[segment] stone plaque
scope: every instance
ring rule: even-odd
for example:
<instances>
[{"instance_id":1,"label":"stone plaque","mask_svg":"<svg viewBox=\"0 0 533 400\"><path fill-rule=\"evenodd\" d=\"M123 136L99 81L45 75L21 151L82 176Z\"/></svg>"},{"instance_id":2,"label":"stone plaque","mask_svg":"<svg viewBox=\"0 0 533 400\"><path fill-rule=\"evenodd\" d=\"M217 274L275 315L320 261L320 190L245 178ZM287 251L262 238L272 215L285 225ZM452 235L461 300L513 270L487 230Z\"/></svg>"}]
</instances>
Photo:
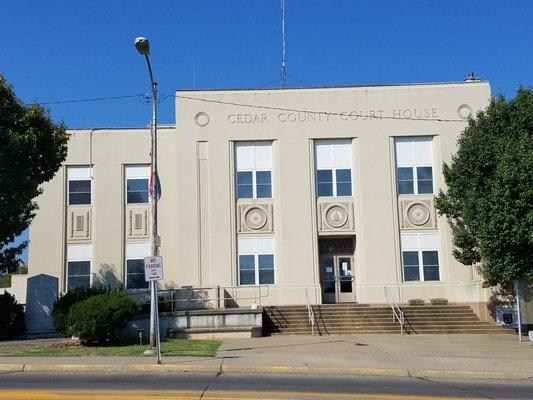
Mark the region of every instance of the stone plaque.
<instances>
[{"instance_id":1,"label":"stone plaque","mask_svg":"<svg viewBox=\"0 0 533 400\"><path fill-rule=\"evenodd\" d=\"M355 231L354 206L355 208L354 202L336 202L332 201L322 202L317 202L318 226L319 232L335 231L350 232Z\"/></svg>"},{"instance_id":2,"label":"stone plaque","mask_svg":"<svg viewBox=\"0 0 533 400\"><path fill-rule=\"evenodd\" d=\"M239 200L237 207L237 227L238 233L251 232L259 233L263 232L270 233L274 231L273 218L273 205L270 203L257 203L253 202L249 203Z\"/></svg>"},{"instance_id":3,"label":"stone plaque","mask_svg":"<svg viewBox=\"0 0 533 400\"><path fill-rule=\"evenodd\" d=\"M67 213L67 242L79 242L83 241L87 242L91 241L91 207L77 207L69 206Z\"/></svg>"},{"instance_id":4,"label":"stone plaque","mask_svg":"<svg viewBox=\"0 0 533 400\"><path fill-rule=\"evenodd\" d=\"M437 226L436 221L436 214L433 197L429 198L414 198L406 199L400 198L399 203L400 228L405 229L415 229L434 228Z\"/></svg>"},{"instance_id":5,"label":"stone plaque","mask_svg":"<svg viewBox=\"0 0 533 400\"><path fill-rule=\"evenodd\" d=\"M128 206L126 210L126 239L149 238L149 207L145 206L141 207L137 206Z\"/></svg>"}]
</instances>

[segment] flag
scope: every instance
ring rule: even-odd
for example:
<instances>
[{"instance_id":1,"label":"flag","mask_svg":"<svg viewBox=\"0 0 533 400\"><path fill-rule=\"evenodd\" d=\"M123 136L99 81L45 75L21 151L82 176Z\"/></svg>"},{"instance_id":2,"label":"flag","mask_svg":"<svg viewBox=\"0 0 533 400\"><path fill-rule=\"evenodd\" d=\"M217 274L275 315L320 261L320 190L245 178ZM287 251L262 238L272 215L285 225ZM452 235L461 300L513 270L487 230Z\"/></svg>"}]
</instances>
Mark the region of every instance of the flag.
<instances>
[{"instance_id":1,"label":"flag","mask_svg":"<svg viewBox=\"0 0 533 400\"><path fill-rule=\"evenodd\" d=\"M149 193L151 197L153 197L155 192L155 195L158 202L160 200L162 191L161 190L161 186L158 174L156 174L154 170L152 173L150 177L149 188Z\"/></svg>"}]
</instances>

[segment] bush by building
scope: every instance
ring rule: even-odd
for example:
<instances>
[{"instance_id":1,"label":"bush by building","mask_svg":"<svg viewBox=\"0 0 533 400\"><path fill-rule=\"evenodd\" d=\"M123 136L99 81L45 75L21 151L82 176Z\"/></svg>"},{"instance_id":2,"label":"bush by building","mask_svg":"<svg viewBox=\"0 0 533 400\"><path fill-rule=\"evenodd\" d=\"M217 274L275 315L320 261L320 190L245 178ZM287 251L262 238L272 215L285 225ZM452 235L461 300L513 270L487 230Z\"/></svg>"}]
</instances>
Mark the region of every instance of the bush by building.
<instances>
[{"instance_id":1,"label":"bush by building","mask_svg":"<svg viewBox=\"0 0 533 400\"><path fill-rule=\"evenodd\" d=\"M79 338L83 343L88 345L95 344L104 344L116 341L116 331L125 327L128 321L132 319L139 311L139 306L126 292L119 290L115 290L109 292L90 297L86 300L72 305L68 314L68 325L70 334Z\"/></svg>"},{"instance_id":2,"label":"bush by building","mask_svg":"<svg viewBox=\"0 0 533 400\"><path fill-rule=\"evenodd\" d=\"M9 293L6 292L0 296L0 340L2 340L16 337L24 333L25 327L24 307L16 301L15 297Z\"/></svg>"},{"instance_id":3,"label":"bush by building","mask_svg":"<svg viewBox=\"0 0 533 400\"><path fill-rule=\"evenodd\" d=\"M71 307L75 304L94 296L109 292L111 289L104 287L93 287L89 288L80 288L67 292L58 299L54 305L52 314L54 326L58 334L65 337L71 336L68 327L68 314Z\"/></svg>"}]
</instances>

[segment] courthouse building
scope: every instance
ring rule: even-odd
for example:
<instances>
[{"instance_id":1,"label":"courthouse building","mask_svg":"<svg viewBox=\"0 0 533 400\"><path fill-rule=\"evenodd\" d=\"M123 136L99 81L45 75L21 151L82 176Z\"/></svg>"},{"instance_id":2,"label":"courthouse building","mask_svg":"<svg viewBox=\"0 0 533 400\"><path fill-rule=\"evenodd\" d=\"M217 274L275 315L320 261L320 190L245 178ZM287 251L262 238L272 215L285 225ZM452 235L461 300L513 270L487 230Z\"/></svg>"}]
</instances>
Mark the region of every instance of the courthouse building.
<instances>
[{"instance_id":1,"label":"courthouse building","mask_svg":"<svg viewBox=\"0 0 533 400\"><path fill-rule=\"evenodd\" d=\"M446 298L451 302L484 305L488 298L476 271L457 262L452 255L452 234L446 219L436 213L434 197L444 186L442 163L449 162L469 116L487 107L491 96L489 83L477 80L449 83L282 89L224 90L189 90L176 92L176 125L159 127L159 172L162 190L158 222L165 277L159 284L161 288L224 286L234 296L236 305L247 306L255 299L263 305L305 304L308 296L313 303L355 302L369 304L385 302L385 286L398 303L418 299ZM150 253L149 155L150 128L100 128L96 129L72 129L67 160L37 200L40 208L30 230L30 273L57 276L61 292L98 283L121 284L131 291L145 290L143 258Z\"/></svg>"}]
</instances>

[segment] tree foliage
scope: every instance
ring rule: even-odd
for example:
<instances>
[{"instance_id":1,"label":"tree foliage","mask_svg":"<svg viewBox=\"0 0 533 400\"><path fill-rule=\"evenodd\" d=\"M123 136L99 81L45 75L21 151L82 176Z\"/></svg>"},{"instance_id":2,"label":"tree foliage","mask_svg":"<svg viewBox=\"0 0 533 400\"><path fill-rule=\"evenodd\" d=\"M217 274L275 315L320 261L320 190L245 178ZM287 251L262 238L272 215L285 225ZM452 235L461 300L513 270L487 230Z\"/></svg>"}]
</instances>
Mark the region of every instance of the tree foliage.
<instances>
[{"instance_id":1,"label":"tree foliage","mask_svg":"<svg viewBox=\"0 0 533 400\"><path fill-rule=\"evenodd\" d=\"M16 246L10 245L16 237L22 233L29 225L34 216L37 205L34 200L41 192L40 185L52 179L67 155L67 142L69 136L63 123L53 124L48 110L37 104L25 105L15 96L12 86L7 83L4 77L0 74L0 271L14 271L18 266L18 257L27 245L26 241Z\"/></svg>"},{"instance_id":2,"label":"tree foliage","mask_svg":"<svg viewBox=\"0 0 533 400\"><path fill-rule=\"evenodd\" d=\"M6 291L4 294L0 294L0 340L14 338L24 333L25 328L24 307L16 301L15 297Z\"/></svg>"},{"instance_id":3,"label":"tree foliage","mask_svg":"<svg viewBox=\"0 0 533 400\"><path fill-rule=\"evenodd\" d=\"M442 166L447 189L445 193L441 191L436 200L436 205L440 213L448 217L452 227L455 258L463 264L480 268L487 286L499 284L507 285L519 280L533 282L533 89L519 89L515 98L508 101L501 95L493 100L485 111L477 114L476 118L471 118L467 127L458 140L458 149L450 164Z\"/></svg>"}]
</instances>

